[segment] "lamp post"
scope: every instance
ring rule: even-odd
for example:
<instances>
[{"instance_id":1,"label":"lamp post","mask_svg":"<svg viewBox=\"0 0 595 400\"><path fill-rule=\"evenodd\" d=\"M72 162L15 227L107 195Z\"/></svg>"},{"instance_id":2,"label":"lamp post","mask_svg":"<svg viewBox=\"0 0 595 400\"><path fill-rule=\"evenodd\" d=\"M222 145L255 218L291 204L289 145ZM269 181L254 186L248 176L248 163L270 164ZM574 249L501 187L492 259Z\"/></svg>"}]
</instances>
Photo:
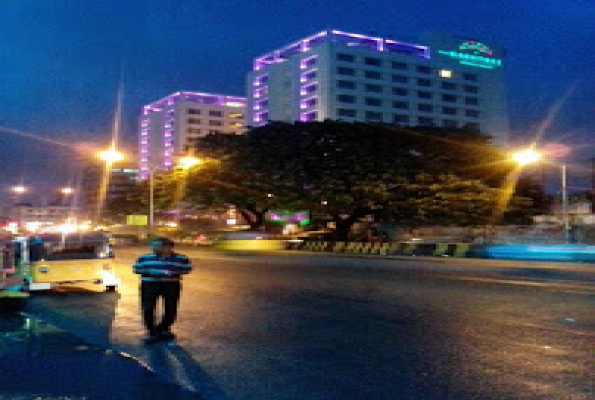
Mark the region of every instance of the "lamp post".
<instances>
[{"instance_id":1,"label":"lamp post","mask_svg":"<svg viewBox=\"0 0 595 400\"><path fill-rule=\"evenodd\" d=\"M103 172L98 195L96 210L96 216L97 222L99 222L101 215L102 206L107 196L107 193L109 189L109 183L111 168L113 164L120 161L124 158L122 154L116 150L114 145L106 150L99 152L98 157L105 162L105 166Z\"/></svg>"},{"instance_id":2,"label":"lamp post","mask_svg":"<svg viewBox=\"0 0 595 400\"><path fill-rule=\"evenodd\" d=\"M569 208L568 199L567 176L567 166L563 163L560 167L561 169L561 182L562 212L562 217L563 221L565 242L570 244L570 231ZM532 149L528 149L523 151L515 153L512 158L520 166L524 166L528 164L536 162L541 158L541 154Z\"/></svg>"},{"instance_id":3,"label":"lamp post","mask_svg":"<svg viewBox=\"0 0 595 400\"><path fill-rule=\"evenodd\" d=\"M183 156L179 161L178 167L181 168L184 174L182 178L183 180L179 185L178 190L177 207L175 215L175 222L177 227L181 226L180 225L181 215L181 205L182 199L184 195L185 189L185 179L190 169L197 166L202 164L203 160L199 158L192 156Z\"/></svg>"}]
</instances>

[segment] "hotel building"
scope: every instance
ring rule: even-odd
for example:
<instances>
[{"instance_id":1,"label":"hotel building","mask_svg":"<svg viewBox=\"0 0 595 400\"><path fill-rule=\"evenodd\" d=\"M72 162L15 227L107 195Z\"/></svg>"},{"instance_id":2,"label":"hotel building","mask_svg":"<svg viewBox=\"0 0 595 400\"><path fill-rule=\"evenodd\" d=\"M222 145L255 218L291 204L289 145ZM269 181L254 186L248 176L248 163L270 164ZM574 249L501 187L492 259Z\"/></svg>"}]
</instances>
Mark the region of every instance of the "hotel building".
<instances>
[{"instance_id":1,"label":"hotel building","mask_svg":"<svg viewBox=\"0 0 595 400\"><path fill-rule=\"evenodd\" d=\"M139 141L139 180L147 179L151 170L167 171L175 165L175 157L186 154L194 145L195 141L209 134L240 134L244 132L245 126L246 98L242 97L206 93L186 92L177 92L160 100L144 106L140 120Z\"/></svg>"},{"instance_id":2,"label":"hotel building","mask_svg":"<svg viewBox=\"0 0 595 400\"><path fill-rule=\"evenodd\" d=\"M424 126L471 127L492 135L495 143L503 144L507 142L509 127L503 71L504 49L497 44L476 39L435 33L422 36L418 45L395 40L334 30L321 32L255 58L252 71L247 75L247 124L255 127L264 125L269 121L321 121L325 119L392 123L407 126Z\"/></svg>"}]
</instances>

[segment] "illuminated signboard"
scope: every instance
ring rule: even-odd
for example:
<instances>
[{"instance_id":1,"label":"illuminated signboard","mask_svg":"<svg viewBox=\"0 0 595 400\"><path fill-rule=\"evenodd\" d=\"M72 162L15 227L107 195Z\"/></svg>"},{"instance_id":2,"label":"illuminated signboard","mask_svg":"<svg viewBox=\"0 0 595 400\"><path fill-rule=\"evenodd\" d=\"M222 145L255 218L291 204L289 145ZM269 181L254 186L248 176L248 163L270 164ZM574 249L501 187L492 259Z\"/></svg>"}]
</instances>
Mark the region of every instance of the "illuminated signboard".
<instances>
[{"instance_id":1,"label":"illuminated signboard","mask_svg":"<svg viewBox=\"0 0 595 400\"><path fill-rule=\"evenodd\" d=\"M479 42L471 41L467 41L458 46L458 51L450 51L438 50L438 53L458 60L460 64L489 69L493 69L502 66L502 59L493 58L493 51L486 45Z\"/></svg>"}]
</instances>

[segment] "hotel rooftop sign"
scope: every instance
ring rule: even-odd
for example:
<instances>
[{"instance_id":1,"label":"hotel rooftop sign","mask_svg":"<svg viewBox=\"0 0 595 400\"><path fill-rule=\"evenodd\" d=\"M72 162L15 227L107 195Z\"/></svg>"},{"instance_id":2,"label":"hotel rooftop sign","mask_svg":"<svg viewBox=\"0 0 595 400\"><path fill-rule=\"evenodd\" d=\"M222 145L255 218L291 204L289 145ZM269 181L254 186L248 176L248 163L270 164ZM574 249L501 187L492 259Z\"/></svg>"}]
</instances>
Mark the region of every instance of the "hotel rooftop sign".
<instances>
[{"instance_id":1,"label":"hotel rooftop sign","mask_svg":"<svg viewBox=\"0 0 595 400\"><path fill-rule=\"evenodd\" d=\"M471 41L466 41L458 46L458 51L452 51L438 50L439 54L444 55L459 61L460 64L483 68L490 69L498 68L502 66L502 60L498 58L493 58L493 51L487 46L479 42Z\"/></svg>"}]
</instances>

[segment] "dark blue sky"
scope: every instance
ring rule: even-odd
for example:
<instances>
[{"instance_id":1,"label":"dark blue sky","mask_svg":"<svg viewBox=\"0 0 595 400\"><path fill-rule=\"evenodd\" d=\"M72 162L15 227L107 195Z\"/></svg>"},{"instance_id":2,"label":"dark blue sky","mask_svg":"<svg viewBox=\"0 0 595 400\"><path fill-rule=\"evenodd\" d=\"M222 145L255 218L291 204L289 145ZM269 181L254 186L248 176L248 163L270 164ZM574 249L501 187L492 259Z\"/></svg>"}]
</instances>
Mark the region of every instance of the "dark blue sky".
<instances>
[{"instance_id":1,"label":"dark blue sky","mask_svg":"<svg viewBox=\"0 0 595 400\"><path fill-rule=\"evenodd\" d=\"M575 147L572 157L576 162L570 171L576 175L588 165L581 160L593 155L593 75L588 76L593 64L595 6L592 0L318 0L171 0L1 0L0 5L0 126L33 133L70 143L81 142L106 143L113 113L120 66L124 64L124 140L134 144L137 119L141 106L177 90L191 90L242 95L244 91L244 77L254 57L292 41L321 30L331 28L410 40L426 30L436 30L498 42L508 49L506 64L509 87L509 105L513 134L526 136L547 114L550 107L574 84L576 88L546 133L546 140L561 141ZM0 131L0 187L24 177L24 181L47 189L68 179L68 160L73 154L66 148L28 140Z\"/></svg>"}]
</instances>

